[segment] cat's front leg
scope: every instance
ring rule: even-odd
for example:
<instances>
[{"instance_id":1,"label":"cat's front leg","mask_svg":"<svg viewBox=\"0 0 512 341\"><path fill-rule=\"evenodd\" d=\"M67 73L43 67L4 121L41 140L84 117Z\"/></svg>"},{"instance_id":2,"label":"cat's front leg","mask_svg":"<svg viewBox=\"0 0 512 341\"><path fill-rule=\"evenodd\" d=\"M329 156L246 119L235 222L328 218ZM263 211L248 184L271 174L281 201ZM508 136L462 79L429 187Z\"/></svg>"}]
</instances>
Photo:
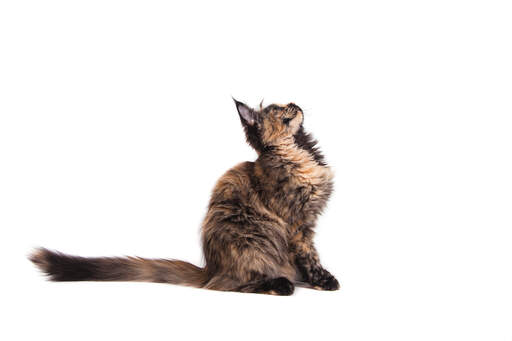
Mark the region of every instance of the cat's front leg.
<instances>
[{"instance_id":1,"label":"cat's front leg","mask_svg":"<svg viewBox=\"0 0 512 341\"><path fill-rule=\"evenodd\" d=\"M292 258L294 259L295 265L303 280L312 286L313 288L323 290L338 290L340 285L336 278L328 271L322 267L316 250L313 243L313 230L309 227L302 227L291 240L290 250Z\"/></svg>"}]
</instances>

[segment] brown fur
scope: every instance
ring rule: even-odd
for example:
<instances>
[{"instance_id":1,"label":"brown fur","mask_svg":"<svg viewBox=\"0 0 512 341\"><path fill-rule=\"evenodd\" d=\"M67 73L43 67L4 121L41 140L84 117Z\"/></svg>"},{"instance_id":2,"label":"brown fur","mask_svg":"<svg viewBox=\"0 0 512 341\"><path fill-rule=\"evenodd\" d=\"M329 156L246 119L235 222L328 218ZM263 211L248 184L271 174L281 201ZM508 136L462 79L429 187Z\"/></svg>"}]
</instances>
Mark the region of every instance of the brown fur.
<instances>
[{"instance_id":1,"label":"brown fur","mask_svg":"<svg viewBox=\"0 0 512 341\"><path fill-rule=\"evenodd\" d=\"M262 293L278 295L291 295L296 283L305 283L311 287L326 290L335 290L339 288L337 280L321 266L313 241L313 230L318 216L322 211L332 191L332 172L315 146L316 142L303 129L303 111L294 104L269 106L256 111L239 102L235 101L249 143L259 154L256 161L242 163L229 170L219 179L212 193L207 214L202 225L202 241L206 264L203 269L186 262L174 260L150 260L138 258L85 258L65 255L39 248L30 259L54 280L122 280L160 282L193 286L217 290Z\"/></svg>"}]
</instances>

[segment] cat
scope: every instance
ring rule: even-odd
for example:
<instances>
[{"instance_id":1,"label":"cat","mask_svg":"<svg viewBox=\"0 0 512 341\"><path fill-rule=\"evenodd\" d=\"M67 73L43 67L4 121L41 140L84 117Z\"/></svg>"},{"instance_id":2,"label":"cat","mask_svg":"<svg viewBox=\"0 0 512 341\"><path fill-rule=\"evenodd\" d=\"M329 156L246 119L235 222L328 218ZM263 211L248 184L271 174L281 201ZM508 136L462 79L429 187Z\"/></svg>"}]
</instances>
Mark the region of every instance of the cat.
<instances>
[{"instance_id":1,"label":"cat","mask_svg":"<svg viewBox=\"0 0 512 341\"><path fill-rule=\"evenodd\" d=\"M333 175L315 141L303 128L304 114L300 107L292 103L285 105L273 104L256 110L239 101L234 100L249 145L256 150L258 156L255 162L243 162L226 172L215 185L202 226L202 246L206 265L202 268L180 260L148 259L131 257L105 258L87 258L67 255L41 248L34 251L29 259L54 281L142 281L177 284L214 290L283 295L292 295L296 285L323 290L339 290L339 284L335 277L321 266L313 241L314 230L317 218L324 208L333 190Z\"/></svg>"}]
</instances>

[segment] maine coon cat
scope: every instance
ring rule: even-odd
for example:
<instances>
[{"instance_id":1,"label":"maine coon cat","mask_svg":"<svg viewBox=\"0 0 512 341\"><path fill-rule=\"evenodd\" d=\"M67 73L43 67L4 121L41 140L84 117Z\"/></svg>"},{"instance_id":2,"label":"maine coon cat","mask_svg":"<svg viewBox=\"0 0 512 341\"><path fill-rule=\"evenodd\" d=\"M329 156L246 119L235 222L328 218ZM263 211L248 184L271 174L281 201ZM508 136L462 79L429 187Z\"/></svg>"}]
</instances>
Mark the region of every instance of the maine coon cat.
<instances>
[{"instance_id":1,"label":"maine coon cat","mask_svg":"<svg viewBox=\"0 0 512 341\"><path fill-rule=\"evenodd\" d=\"M87 258L67 255L42 248L35 251L29 258L53 281L143 281L178 284L216 290L285 295L292 295L296 283L323 290L338 290L339 283L320 263L318 254L313 243L314 228L317 218L324 208L333 188L333 176L314 140L303 128L303 111L296 104L281 105L273 104L257 110L235 100L236 105L248 142L258 153L257 161L241 163L228 171L219 179L212 193L207 213L202 225L202 246L206 264L202 268L180 260L146 259L131 257L107 258Z\"/></svg>"}]
</instances>

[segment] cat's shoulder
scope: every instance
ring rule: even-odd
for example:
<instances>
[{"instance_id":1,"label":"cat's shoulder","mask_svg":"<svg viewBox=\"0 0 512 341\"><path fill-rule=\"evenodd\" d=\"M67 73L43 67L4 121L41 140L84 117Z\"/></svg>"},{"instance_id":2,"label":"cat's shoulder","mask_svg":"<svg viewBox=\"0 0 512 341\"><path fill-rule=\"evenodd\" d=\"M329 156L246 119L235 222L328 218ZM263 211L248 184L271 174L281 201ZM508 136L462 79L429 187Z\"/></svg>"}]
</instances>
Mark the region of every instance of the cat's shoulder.
<instances>
[{"instance_id":1,"label":"cat's shoulder","mask_svg":"<svg viewBox=\"0 0 512 341\"><path fill-rule=\"evenodd\" d=\"M220 191L227 188L238 188L249 187L251 183L251 174L253 170L254 166L254 162L247 161L238 164L227 171L219 178L215 187L214 191Z\"/></svg>"}]
</instances>

